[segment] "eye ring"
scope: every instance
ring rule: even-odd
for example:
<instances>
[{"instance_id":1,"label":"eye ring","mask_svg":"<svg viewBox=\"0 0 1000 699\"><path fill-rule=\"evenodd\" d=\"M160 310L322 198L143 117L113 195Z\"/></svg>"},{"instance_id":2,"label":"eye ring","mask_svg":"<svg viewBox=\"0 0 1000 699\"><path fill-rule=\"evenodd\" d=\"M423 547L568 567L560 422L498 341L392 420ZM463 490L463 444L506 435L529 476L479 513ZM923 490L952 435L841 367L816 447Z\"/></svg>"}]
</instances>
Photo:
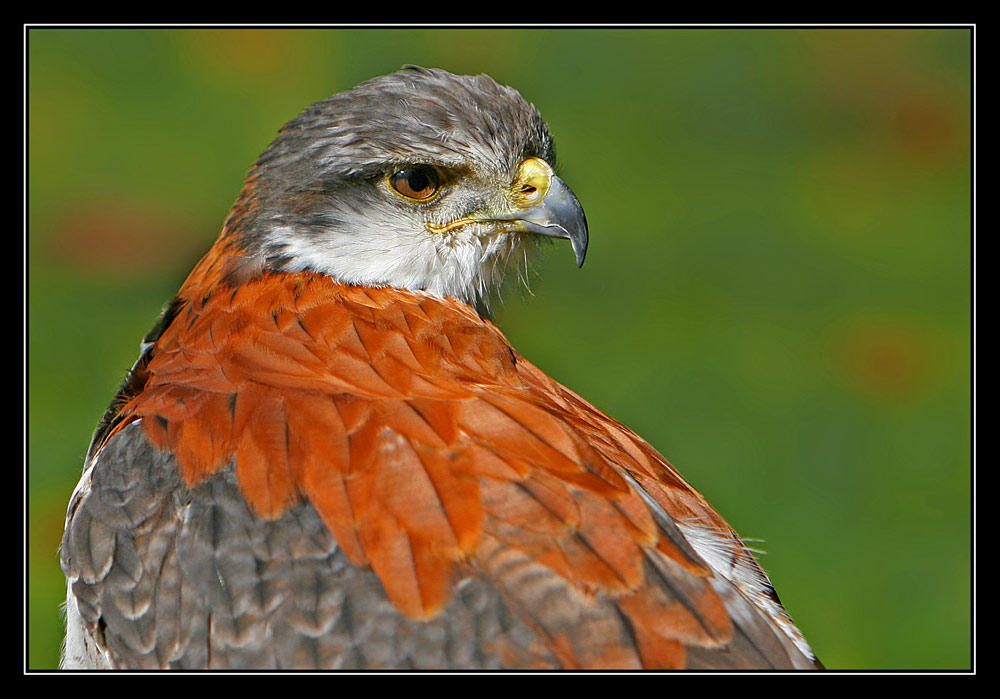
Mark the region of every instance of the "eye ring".
<instances>
[{"instance_id":1,"label":"eye ring","mask_svg":"<svg viewBox=\"0 0 1000 699\"><path fill-rule=\"evenodd\" d=\"M387 179L388 184L394 193L408 200L422 202L427 202L434 198L440 191L443 179L437 169L430 165L414 165L402 169L390 175Z\"/></svg>"}]
</instances>

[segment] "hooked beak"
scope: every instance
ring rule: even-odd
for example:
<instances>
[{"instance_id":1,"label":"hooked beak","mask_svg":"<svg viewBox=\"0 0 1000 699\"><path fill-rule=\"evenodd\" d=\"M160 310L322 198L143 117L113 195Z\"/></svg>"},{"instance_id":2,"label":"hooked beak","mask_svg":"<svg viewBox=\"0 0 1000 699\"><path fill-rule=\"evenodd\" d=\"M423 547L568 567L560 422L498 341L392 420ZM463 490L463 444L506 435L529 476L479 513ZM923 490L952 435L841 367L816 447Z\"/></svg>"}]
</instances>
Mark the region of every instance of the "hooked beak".
<instances>
[{"instance_id":1,"label":"hooked beak","mask_svg":"<svg viewBox=\"0 0 1000 699\"><path fill-rule=\"evenodd\" d=\"M525 160L520 166L508 194L509 207L499 211L493 209L480 211L443 225L427 224L428 230L434 233L446 232L470 223L485 223L500 224L507 230L570 240L575 254L578 267L582 267L586 255L589 239L587 223L582 206L570 188L554 172L546 161L533 157Z\"/></svg>"},{"instance_id":2,"label":"hooked beak","mask_svg":"<svg viewBox=\"0 0 1000 699\"><path fill-rule=\"evenodd\" d=\"M589 236L585 213L579 201L570 188L558 176L550 175L547 190L541 200L535 205L525 210L496 216L495 219L510 221L516 230L551 237L570 240L578 267L582 267L587 251Z\"/></svg>"}]
</instances>

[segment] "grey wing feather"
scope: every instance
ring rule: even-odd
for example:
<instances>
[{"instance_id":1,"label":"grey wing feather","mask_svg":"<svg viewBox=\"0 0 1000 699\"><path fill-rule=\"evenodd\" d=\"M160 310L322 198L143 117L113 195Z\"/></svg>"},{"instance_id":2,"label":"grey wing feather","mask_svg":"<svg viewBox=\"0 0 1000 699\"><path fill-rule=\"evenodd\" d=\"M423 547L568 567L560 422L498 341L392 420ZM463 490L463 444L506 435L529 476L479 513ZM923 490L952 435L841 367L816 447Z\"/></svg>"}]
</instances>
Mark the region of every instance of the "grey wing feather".
<instances>
[{"instance_id":1,"label":"grey wing feather","mask_svg":"<svg viewBox=\"0 0 1000 699\"><path fill-rule=\"evenodd\" d=\"M146 440L139 423L134 423L115 436L98 454L70 503L60 559L68 581L66 667L167 668L343 668L436 667L497 668L504 661L541 667L555 664L531 631L511 613L493 584L473 577L460 584L446 612L427 622L414 622L398 615L372 571L351 565L310 504L303 502L272 522L251 514L238 490L232 467L191 490L182 483L171 454L154 449Z\"/></svg>"}]
</instances>

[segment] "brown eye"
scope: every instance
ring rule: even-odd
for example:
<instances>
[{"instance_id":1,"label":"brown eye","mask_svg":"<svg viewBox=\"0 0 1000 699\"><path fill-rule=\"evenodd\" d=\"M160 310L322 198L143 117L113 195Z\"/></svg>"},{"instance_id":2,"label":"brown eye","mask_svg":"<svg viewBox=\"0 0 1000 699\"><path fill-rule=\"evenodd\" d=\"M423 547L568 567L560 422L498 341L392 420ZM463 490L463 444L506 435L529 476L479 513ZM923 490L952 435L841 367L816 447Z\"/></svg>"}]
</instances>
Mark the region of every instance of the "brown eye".
<instances>
[{"instance_id":1,"label":"brown eye","mask_svg":"<svg viewBox=\"0 0 1000 699\"><path fill-rule=\"evenodd\" d=\"M440 177L436 169L427 165L417 165L399 171L389 177L389 183L396 192L407 198L421 201L429 199L435 195L440 188Z\"/></svg>"}]
</instances>

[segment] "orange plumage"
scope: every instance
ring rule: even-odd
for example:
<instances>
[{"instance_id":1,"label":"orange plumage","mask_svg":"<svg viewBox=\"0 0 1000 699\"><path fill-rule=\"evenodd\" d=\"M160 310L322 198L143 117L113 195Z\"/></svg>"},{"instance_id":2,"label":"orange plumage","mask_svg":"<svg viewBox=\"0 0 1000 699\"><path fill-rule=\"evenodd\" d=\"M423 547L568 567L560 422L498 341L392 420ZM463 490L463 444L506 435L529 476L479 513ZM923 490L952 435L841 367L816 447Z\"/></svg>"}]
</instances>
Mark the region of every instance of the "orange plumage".
<instances>
[{"instance_id":1,"label":"orange plumage","mask_svg":"<svg viewBox=\"0 0 1000 699\"><path fill-rule=\"evenodd\" d=\"M597 592L615 597L641 641L634 648L579 649L539 618L538 633L553 642L556 654L568 667L682 665L686 644L713 646L726 642L732 632L726 610L704 579L711 574L695 556L660 533L645 503L617 470L622 469L680 519L699 521L740 545L727 525L666 461L635 435L541 373L512 348L497 328L463 304L396 289L349 287L319 275L272 274L234 289L198 290L159 339L143 391L123 407L118 429L139 418L152 445L174 452L186 485L194 487L233 461L242 493L258 515L275 519L300 497L307 497L355 564L372 566L398 610L417 619L440 613L458 576L473 570L490 574L497 558L513 556L547 568L583 601ZM657 568L684 580L694 609L666 599L646 578Z\"/></svg>"}]
</instances>

